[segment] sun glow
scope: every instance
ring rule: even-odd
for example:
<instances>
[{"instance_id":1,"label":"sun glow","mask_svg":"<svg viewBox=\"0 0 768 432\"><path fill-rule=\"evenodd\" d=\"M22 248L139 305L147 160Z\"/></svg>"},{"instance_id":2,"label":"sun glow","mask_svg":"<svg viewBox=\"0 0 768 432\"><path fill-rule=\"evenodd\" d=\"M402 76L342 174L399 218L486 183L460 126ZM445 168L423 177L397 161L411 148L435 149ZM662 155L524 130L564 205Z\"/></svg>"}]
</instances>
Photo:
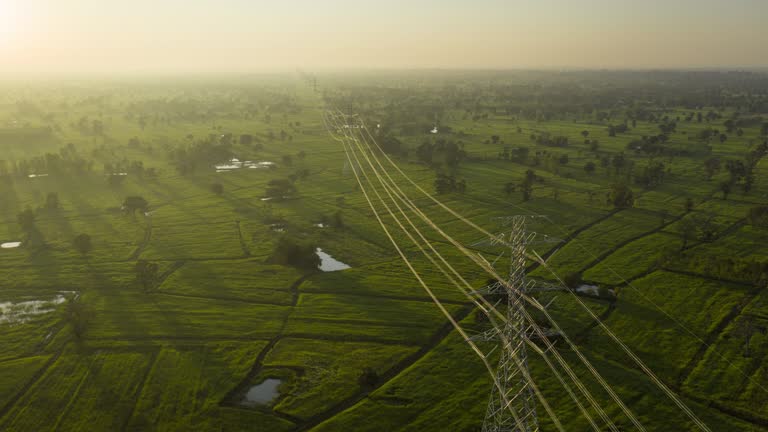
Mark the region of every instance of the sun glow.
<instances>
[{"instance_id":1,"label":"sun glow","mask_svg":"<svg viewBox=\"0 0 768 432\"><path fill-rule=\"evenodd\" d=\"M18 28L18 16L14 0L0 0L0 46L5 45L12 40Z\"/></svg>"}]
</instances>

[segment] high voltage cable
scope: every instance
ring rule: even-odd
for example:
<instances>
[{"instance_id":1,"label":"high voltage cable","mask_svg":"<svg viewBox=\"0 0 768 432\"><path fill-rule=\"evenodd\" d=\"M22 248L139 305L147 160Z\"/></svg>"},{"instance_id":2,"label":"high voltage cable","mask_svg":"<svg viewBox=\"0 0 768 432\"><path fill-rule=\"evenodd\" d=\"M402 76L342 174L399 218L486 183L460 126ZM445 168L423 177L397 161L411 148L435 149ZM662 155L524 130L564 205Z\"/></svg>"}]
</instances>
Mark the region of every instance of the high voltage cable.
<instances>
[{"instance_id":1,"label":"high voltage cable","mask_svg":"<svg viewBox=\"0 0 768 432\"><path fill-rule=\"evenodd\" d=\"M429 243L429 242L418 229L413 224L397 203L392 196L390 191L394 192L401 201L413 210L412 204L394 191L391 186L388 186L371 162L366 153L361 151L364 156L390 197L403 215L409 222L414 229L420 236L441 259L447 266L451 267L452 271L471 289L471 285L458 274L439 254ZM536 351L544 358L547 364L567 391L569 395L574 401L595 430L599 429L578 399L575 395L546 355L546 353L537 347L535 347ZM617 430L610 420L604 413L591 395L570 369L556 350L553 351L559 361L564 367L580 389L590 401L595 409L599 411L601 415L612 430ZM548 349L553 346L544 333L530 315L525 312L525 316L527 320L536 331L539 336L547 342ZM488 307L493 308L483 297L481 297ZM485 308L481 307L484 313L488 314ZM466 296L467 292L459 287ZM355 140L356 144L361 147L356 138ZM382 169L381 163L377 160L377 162ZM489 316L490 320L494 318ZM535 346L534 343L529 345Z\"/></svg>"},{"instance_id":2,"label":"high voltage cable","mask_svg":"<svg viewBox=\"0 0 768 432\"><path fill-rule=\"evenodd\" d=\"M558 360L564 368L568 372L570 377L574 378L577 385L582 391L586 391L585 395L590 401L593 405L596 410L612 430L617 430L611 421L599 405L594 400L589 393L583 386L570 369L567 363L562 358L556 350L553 352ZM436 230L445 236L447 236L446 234L441 232L441 230L432 223L418 208L419 207L414 207L411 202L412 207L411 208L425 220L429 221ZM528 313L523 308L523 313L525 314L529 321L533 322L535 326L535 323ZM391 178L386 171L382 166L383 171L390 179L395 186L395 187L399 189L399 187ZM476 259L473 255L466 255L474 260ZM496 274L493 275L498 279L500 279L500 276ZM401 191L399 192L404 196L407 196ZM454 244L460 248L462 246ZM610 389L607 389L610 395ZM476 261L475 262L477 264L481 264ZM377 163L381 166L380 162ZM526 301L530 301L527 298ZM559 331L563 333L561 329ZM546 338L545 334L544 336L545 340ZM463 251L465 254L467 252ZM588 363L588 367L590 366Z\"/></svg>"},{"instance_id":3,"label":"high voltage cable","mask_svg":"<svg viewBox=\"0 0 768 432\"><path fill-rule=\"evenodd\" d=\"M345 151L346 156L350 164L356 180L366 200L373 211L376 218L386 235L410 270L414 275L422 286L432 299L435 304L481 360L490 374L496 386L501 389L501 387L495 374L484 353L470 340L468 336L460 325L446 309L428 286L421 278L419 274L413 267L400 248L381 219L373 204L364 188L350 157L346 149L346 144L342 141ZM511 413L518 425L522 425L522 421L513 410ZM506 404L508 404L506 395L502 395Z\"/></svg>"},{"instance_id":4,"label":"high voltage cable","mask_svg":"<svg viewBox=\"0 0 768 432\"><path fill-rule=\"evenodd\" d=\"M683 401L646 366L643 361L628 348L597 316L594 312L590 309L572 292L568 290L578 302L600 326L649 377L678 406L699 428L705 431L709 431L709 429L687 406ZM362 129L365 129L379 151L398 172L421 192L442 208L473 228L486 235L491 236L493 235L454 211L438 200L422 188L407 176L383 151L367 129L363 125ZM563 282L550 266L537 254L535 254L534 261L538 262L550 271L559 283L565 286ZM633 422L639 429L644 430L644 429L635 418ZM541 310L545 315L549 315L545 310ZM632 420L635 416L628 415ZM567 342L568 337L564 335Z\"/></svg>"},{"instance_id":5,"label":"high voltage cable","mask_svg":"<svg viewBox=\"0 0 768 432\"><path fill-rule=\"evenodd\" d=\"M669 391L668 396L677 402L679 401L678 406L682 404L681 408L685 411L686 407L676 397L655 375L639 360L630 350L627 354L634 359L644 370L655 383L666 392ZM605 389L618 404L638 429L643 430L645 429L631 412L615 393L612 388L605 383L603 386ZM602 378L588 361L583 356L575 345L570 340L563 331L563 337L577 354L585 365L590 369L601 384L605 382ZM451 210L437 200L419 186L409 179L409 181L431 199L437 203L442 207L447 209L457 216L458 218L467 220ZM530 303L542 311L558 330L560 331L559 326L551 317L547 311L537 302L525 299ZM604 327L597 317L581 300L577 298L577 300L582 307L587 310L594 319L603 327ZM628 351L628 347L625 345L606 328L607 333L626 351ZM477 262L472 255L467 253L465 249L460 244L456 244L457 247L469 257ZM487 268L486 269L490 274L494 274L495 270L488 268L481 263L478 263L482 266ZM437 228L436 229L450 241L454 242L447 235ZM542 262L543 265L547 266L537 254L535 260ZM690 416L696 417L691 411L685 412ZM400 170L402 175L407 178L407 176ZM485 231L478 227L477 227L478 230ZM470 221L466 222L473 225ZM399 170L399 167L394 166ZM557 279L562 283L562 280ZM705 425L705 430L708 430ZM381 151L380 147L378 151ZM391 159L389 163L392 163ZM576 296L571 292L572 295ZM385 154L387 158L389 157ZM485 232L487 234L491 234L486 232ZM368 132L369 136L370 132Z\"/></svg>"},{"instance_id":6,"label":"high voltage cable","mask_svg":"<svg viewBox=\"0 0 768 432\"><path fill-rule=\"evenodd\" d=\"M481 305L470 293L463 288L449 275L445 271L420 245L398 220L370 180L365 170L361 170L367 181L375 193L392 217L411 240L433 264L438 266L447 278L463 293L491 319L493 319L488 310ZM394 198L391 193L390 188L386 185L381 176L375 169L367 155L363 151L362 153L368 163L373 169L374 173L387 194L399 211L418 235L451 271L465 284L470 288L472 288L470 284L439 254L421 232L413 223ZM527 370L516 355L512 352L515 364L542 404L557 428L562 431L564 430L556 415L542 394ZM494 323L499 336L503 339L503 346L512 345ZM360 148L360 143L353 135L349 138ZM352 153L358 165L361 165L356 153L353 148ZM483 302L488 302L483 297ZM494 310L493 306L489 305Z\"/></svg>"},{"instance_id":7,"label":"high voltage cable","mask_svg":"<svg viewBox=\"0 0 768 432\"><path fill-rule=\"evenodd\" d=\"M629 287L655 308L670 319L678 326L708 348L712 348L712 345L707 342L691 330L680 321L646 296L630 282L611 267L603 264L612 274L620 279L625 285ZM729 366L733 367L745 378L766 392L768 392L768 389L748 375L740 368L721 354L716 349L711 349L720 359L725 361ZM580 247L585 252L591 255L595 259L599 258L592 252L575 239L571 240ZM548 217L544 215L544 219L556 226L563 232L565 232ZM514 206L519 208L519 206Z\"/></svg>"},{"instance_id":8,"label":"high voltage cable","mask_svg":"<svg viewBox=\"0 0 768 432\"><path fill-rule=\"evenodd\" d=\"M591 398L591 396L587 391L586 395L595 406L596 410L606 419L606 423L610 426L612 430L616 430L609 419L607 417L599 406L599 405L595 403L593 398ZM564 368L568 369L569 375L569 376L574 377L575 377L575 375L571 373L571 372L566 362L563 361L562 358L558 358L558 361L563 363ZM537 327L537 324L532 319L529 315L527 317L530 322L535 326ZM578 378L576 378L577 385L579 385L581 390L584 388L578 380ZM553 351L556 355L557 356L559 357L559 353L557 351ZM413 209L418 213L420 212L417 207L416 209L412 208ZM421 217L425 217L422 212ZM580 404L577 400L577 404L580 405ZM587 414L587 418L589 418L589 415ZM397 187L396 183L394 187ZM544 332L540 332L541 335ZM399 198L402 200L402 197ZM497 277L498 279L498 275L496 275ZM386 169L385 172L386 174ZM545 338L546 340L546 335Z\"/></svg>"},{"instance_id":9,"label":"high voltage cable","mask_svg":"<svg viewBox=\"0 0 768 432\"><path fill-rule=\"evenodd\" d=\"M645 431L645 429L629 408L623 402L615 392L567 335L541 304L524 294L520 296L527 302L541 311L552 324L554 329L561 334L566 342L609 395L617 404L634 425L641 431ZM500 282L504 280L490 265L486 260L480 259L474 254L470 252L461 244L444 232L417 208L415 210L425 221L469 258L481 267L490 275ZM437 200L429 195L432 200ZM587 307L581 303L583 307Z\"/></svg>"}]
</instances>

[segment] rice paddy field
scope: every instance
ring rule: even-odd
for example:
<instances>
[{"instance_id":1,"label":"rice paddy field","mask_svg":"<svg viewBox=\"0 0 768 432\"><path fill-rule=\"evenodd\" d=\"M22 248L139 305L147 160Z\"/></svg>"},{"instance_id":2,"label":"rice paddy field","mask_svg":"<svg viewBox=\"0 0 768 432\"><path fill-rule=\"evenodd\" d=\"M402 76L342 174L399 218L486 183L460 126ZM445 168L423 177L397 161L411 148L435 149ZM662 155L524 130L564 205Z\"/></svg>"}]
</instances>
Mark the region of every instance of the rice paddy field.
<instances>
[{"instance_id":1,"label":"rice paddy field","mask_svg":"<svg viewBox=\"0 0 768 432\"><path fill-rule=\"evenodd\" d=\"M547 259L549 268L529 262L529 277L545 287L569 275L578 282L567 290L535 292L536 297L650 431L698 430L591 318L593 314L649 366L714 431L768 431L768 279L747 271L768 261L768 228L749 219L751 209L768 205L768 162L764 157L766 115L723 103L713 106L638 98L631 103L559 111L548 103L520 107L498 95L518 85L525 99L531 88L560 88L562 77L436 75L428 78L402 74L325 75L318 90L300 75L247 77L227 80L79 83L0 83L0 431L475 431L481 428L492 383L487 371L404 263L375 217L380 215L404 253L452 317L475 335L489 328L478 311L399 230L382 208L373 213L353 175L362 166L350 164L323 115L332 108L358 113L380 141L395 137L400 148L390 153L395 163L419 186L474 223L493 233L505 233L505 217L528 214L527 228L536 234L529 248ZM403 180L398 184L432 222L505 274L509 255ZM540 357L530 351L530 372L567 430L580 431L590 427ZM487 284L490 277L409 210L404 210L434 248L445 256L474 290ZM633 427L564 342L555 337L555 346L623 431ZM333 271L283 262L274 257L288 240L323 250ZM676 127L664 135L665 151L652 155L633 148L673 121ZM427 162L423 148L459 141L463 157L453 165L434 150ZM752 160L750 188L729 176L728 160ZM574 100L604 90L579 74L569 79L583 87ZM439 174L464 180L463 190L437 191ZM615 205L611 199L619 183L632 189L631 205ZM645 168L664 163L652 185L639 183ZM521 193L528 170L536 172L528 198ZM746 120L723 140L729 119ZM553 147L545 137L567 137L567 145ZM716 158L720 167L707 174L704 161ZM558 430L542 414L541 430ZM88 246L80 248L74 238L87 234ZM628 90L643 95L643 80ZM613 133L610 126L624 123L627 131ZM634 115L642 107L654 117ZM131 209L131 197L145 203Z\"/></svg>"}]
</instances>

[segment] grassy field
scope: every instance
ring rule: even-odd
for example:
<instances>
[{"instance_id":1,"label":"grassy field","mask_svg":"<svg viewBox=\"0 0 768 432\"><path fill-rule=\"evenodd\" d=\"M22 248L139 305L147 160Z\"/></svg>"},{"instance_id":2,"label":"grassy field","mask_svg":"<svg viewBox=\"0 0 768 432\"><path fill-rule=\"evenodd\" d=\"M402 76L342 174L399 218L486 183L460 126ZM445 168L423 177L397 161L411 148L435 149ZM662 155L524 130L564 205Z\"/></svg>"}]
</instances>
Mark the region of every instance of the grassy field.
<instances>
[{"instance_id":1,"label":"grassy field","mask_svg":"<svg viewBox=\"0 0 768 432\"><path fill-rule=\"evenodd\" d=\"M538 118L509 111L479 85L458 81L445 88L477 92L476 100L499 109L451 107L436 85L405 79L399 84L413 92L396 107L387 94L398 86L355 84L330 75L325 93L315 94L300 78L285 76L241 81L152 85L137 83L88 88L64 85L54 94L41 89L0 97L0 243L21 241L21 247L0 250L0 430L178 431L297 430L475 431L482 423L491 382L486 371L400 259L367 204L340 147L323 125L323 110L337 98L358 94L354 107L368 122L379 121L397 137L407 151L392 157L423 188L434 193L437 172L465 180L467 190L442 193L439 200L490 232L504 232L503 218L524 213L537 237L531 246L561 278L569 274L599 289L600 296L579 290L535 294L651 432L696 429L602 331L579 303L596 315L701 416L714 431L768 431L767 294L764 283L744 277L726 277L690 264L699 255L763 260L768 252L768 228L752 225L746 218L751 208L768 203L768 167L764 158L755 163L753 189L744 192L737 184L725 200L719 185L729 177L724 167L707 179L703 162L710 157L741 158L761 142L760 124L750 124L723 140L694 138L709 128L724 129L731 107L651 107L660 117L681 118L665 143L675 154L652 156L627 148L633 142L658 133L659 120L640 119L626 132L610 135L608 125L630 120L609 109L614 118L600 119L590 111ZM379 215L449 313L475 333L488 329L464 296L398 231L395 221L382 210ZM399 183L416 205L446 232L505 272L508 256L404 181ZM285 238L319 247L351 268L332 272L277 263L273 256ZM530 352L532 373L568 431L589 428L539 356ZM432 243L476 290L486 284L489 277L428 226L407 212ZM418 145L440 139L459 141L467 157L452 168L430 166L417 160ZM248 390L269 378L282 380L274 401L256 406L241 403ZM576 370L623 431L633 427L583 367ZM664 180L650 188L633 183L644 167L660 160L665 166ZM622 208L608 203L613 185L628 181L634 193L633 205ZM435 136L404 126L425 117L431 122L437 105L441 132ZM215 169L231 160L273 162L270 168ZM557 148L538 143L531 135L567 136L569 145ZM521 197L520 183L530 169L537 175L530 199ZM142 196L150 206L133 212L120 209L129 196ZM683 120L688 114L713 110L722 116L705 122ZM633 166L622 171L600 160L622 154ZM529 275L543 283L556 281L550 270L538 265ZM293 189L284 196L268 195L275 182L288 179ZM89 234L93 246L83 254L72 245L78 234ZM529 148L527 160L499 157L503 150ZM560 338L555 347L574 365L579 360ZM157 266L145 280L136 269L138 262ZM40 107L36 112L18 109L20 97ZM35 217L26 226L19 216L28 208ZM689 239L684 230L707 219ZM552 421L542 419L542 430L556 430ZM599 149L584 140L599 140ZM104 132L92 132L97 121ZM56 205L46 204L55 193Z\"/></svg>"}]
</instances>

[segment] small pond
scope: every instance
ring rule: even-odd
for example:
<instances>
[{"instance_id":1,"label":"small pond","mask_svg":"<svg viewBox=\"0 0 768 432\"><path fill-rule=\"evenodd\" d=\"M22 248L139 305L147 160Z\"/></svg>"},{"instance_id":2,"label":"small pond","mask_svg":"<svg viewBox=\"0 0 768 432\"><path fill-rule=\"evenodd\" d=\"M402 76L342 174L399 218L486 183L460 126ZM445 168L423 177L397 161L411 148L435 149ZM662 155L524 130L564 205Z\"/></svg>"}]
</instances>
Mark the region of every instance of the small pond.
<instances>
[{"instance_id":1,"label":"small pond","mask_svg":"<svg viewBox=\"0 0 768 432\"><path fill-rule=\"evenodd\" d=\"M241 161L235 157L224 163L214 165L216 172L227 172L244 168L251 169L259 169L272 168L276 166L274 162L268 161Z\"/></svg>"},{"instance_id":2,"label":"small pond","mask_svg":"<svg viewBox=\"0 0 768 432\"><path fill-rule=\"evenodd\" d=\"M65 302L67 298L63 295L56 295L52 300L36 300L17 302L0 302L0 324L22 324L31 320L34 316L41 315L53 312L57 306Z\"/></svg>"},{"instance_id":3,"label":"small pond","mask_svg":"<svg viewBox=\"0 0 768 432\"><path fill-rule=\"evenodd\" d=\"M278 388L282 382L280 379L272 378L268 378L261 383L250 388L245 395L240 404L248 406L259 405L266 405L279 395Z\"/></svg>"},{"instance_id":4,"label":"small pond","mask_svg":"<svg viewBox=\"0 0 768 432\"><path fill-rule=\"evenodd\" d=\"M316 253L320 258L321 262L318 268L322 271L325 272L339 271L351 268L351 266L337 260L330 255L319 248L317 248Z\"/></svg>"},{"instance_id":5,"label":"small pond","mask_svg":"<svg viewBox=\"0 0 768 432\"><path fill-rule=\"evenodd\" d=\"M583 284L576 288L577 292L589 295L595 296L599 296L600 294L598 286L592 285Z\"/></svg>"}]
</instances>

